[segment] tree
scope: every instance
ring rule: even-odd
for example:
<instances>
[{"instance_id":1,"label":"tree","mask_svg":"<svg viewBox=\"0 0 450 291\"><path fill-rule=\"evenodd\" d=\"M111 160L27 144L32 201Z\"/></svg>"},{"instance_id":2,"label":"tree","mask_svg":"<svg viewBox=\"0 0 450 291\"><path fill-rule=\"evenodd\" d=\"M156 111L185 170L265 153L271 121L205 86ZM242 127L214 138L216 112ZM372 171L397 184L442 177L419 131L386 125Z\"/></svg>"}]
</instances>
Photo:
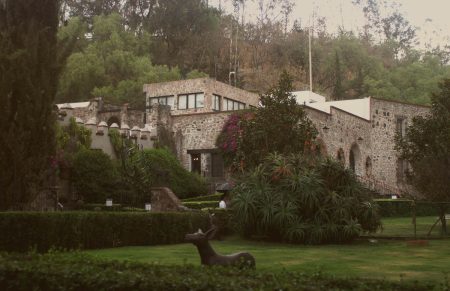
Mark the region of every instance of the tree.
<instances>
[{"instance_id":1,"label":"tree","mask_svg":"<svg viewBox=\"0 0 450 291\"><path fill-rule=\"evenodd\" d=\"M128 102L134 105L143 105L142 90L142 84L147 83L175 80L182 78L177 68L169 69L165 66L156 66L152 65L148 48L151 41L150 35L144 33L138 36L125 29L121 16L117 14L113 14L106 16L95 16L91 35L83 34L80 41L88 44L84 47L76 51L68 58L67 63L60 80L57 96L58 102L71 101L81 101L96 96L102 96L107 102L116 103ZM60 32L60 37L70 38L66 34L73 33L78 36L80 29L73 29L72 26L79 27L69 23L68 27ZM74 18L75 25L80 20Z\"/></svg>"},{"instance_id":2,"label":"tree","mask_svg":"<svg viewBox=\"0 0 450 291\"><path fill-rule=\"evenodd\" d=\"M0 156L0 209L18 209L23 208L33 199L45 185L45 171L50 166L49 157L54 151L55 146L54 129L55 119L52 110L57 84L58 72L56 46L56 37L58 21L58 1L52 0L31 1L27 0L5 0L0 2Z\"/></svg>"},{"instance_id":3,"label":"tree","mask_svg":"<svg viewBox=\"0 0 450 291\"><path fill-rule=\"evenodd\" d=\"M423 117L416 117L408 129L404 138L399 135L397 139L397 148L400 152L401 157L409 162L412 169L408 175L412 183L426 199L435 202L439 205L439 215L441 222L443 235L447 233L445 216L448 206L445 202L450 202L450 190L449 186L450 176L450 79L446 79L440 85L440 92L432 95L432 105L430 115Z\"/></svg>"},{"instance_id":4,"label":"tree","mask_svg":"<svg viewBox=\"0 0 450 291\"><path fill-rule=\"evenodd\" d=\"M300 105L298 105L294 96L289 92L292 92L292 79L285 71L281 76L277 86L268 91L266 94L261 95L261 106L244 115L234 127L237 134L230 134L229 124L226 124L218 138L217 143L218 148L227 155L232 157L228 160L237 168L252 168L261 162L268 154L276 152L283 154L298 153L303 153L305 149L309 146L316 135L316 130Z\"/></svg>"}]
</instances>

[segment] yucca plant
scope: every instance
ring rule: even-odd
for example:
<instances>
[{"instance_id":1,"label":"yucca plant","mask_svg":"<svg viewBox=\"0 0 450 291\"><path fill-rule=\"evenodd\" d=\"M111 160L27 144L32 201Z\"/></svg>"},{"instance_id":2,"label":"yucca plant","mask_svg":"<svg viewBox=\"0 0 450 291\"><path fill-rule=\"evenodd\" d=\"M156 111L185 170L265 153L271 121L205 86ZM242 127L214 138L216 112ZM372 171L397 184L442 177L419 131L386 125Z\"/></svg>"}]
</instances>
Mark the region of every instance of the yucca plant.
<instances>
[{"instance_id":1,"label":"yucca plant","mask_svg":"<svg viewBox=\"0 0 450 291\"><path fill-rule=\"evenodd\" d=\"M233 191L234 197L232 205L233 209L233 218L240 231L247 236L252 235L264 236L268 239L292 242L311 243L337 243L350 241L358 236L362 232L374 232L380 227L380 220L377 209L371 201L368 191L357 181L355 176L352 172L345 169L338 163L328 159L307 158L297 155L284 156L277 154L271 154L259 165L252 170L244 173L237 179L237 185Z\"/></svg>"}]
</instances>

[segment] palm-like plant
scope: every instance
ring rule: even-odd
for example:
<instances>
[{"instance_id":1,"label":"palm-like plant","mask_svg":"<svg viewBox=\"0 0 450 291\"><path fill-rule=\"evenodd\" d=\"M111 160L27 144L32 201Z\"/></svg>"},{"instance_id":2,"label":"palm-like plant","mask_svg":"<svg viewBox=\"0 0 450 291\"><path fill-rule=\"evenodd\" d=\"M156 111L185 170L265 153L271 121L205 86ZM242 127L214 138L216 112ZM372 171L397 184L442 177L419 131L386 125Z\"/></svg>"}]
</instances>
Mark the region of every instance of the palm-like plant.
<instances>
[{"instance_id":1,"label":"palm-like plant","mask_svg":"<svg viewBox=\"0 0 450 291\"><path fill-rule=\"evenodd\" d=\"M369 200L369 195L351 172L345 169L339 164L330 160L316 160L295 155L285 156L273 154L268 156L262 164L241 176L234 191L233 207L236 224L242 226L239 230L244 230L249 234L264 235L269 238L295 242L314 243L337 242L343 242L353 239L362 231L372 232L377 230L380 226L377 210Z\"/></svg>"}]
</instances>

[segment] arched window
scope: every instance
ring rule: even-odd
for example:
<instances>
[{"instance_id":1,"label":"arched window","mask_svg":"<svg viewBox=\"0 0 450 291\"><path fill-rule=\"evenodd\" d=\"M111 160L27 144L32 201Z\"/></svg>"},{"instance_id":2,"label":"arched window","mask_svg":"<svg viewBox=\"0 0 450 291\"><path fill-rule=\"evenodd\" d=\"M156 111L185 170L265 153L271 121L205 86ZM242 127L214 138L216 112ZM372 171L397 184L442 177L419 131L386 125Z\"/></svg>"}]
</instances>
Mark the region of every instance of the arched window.
<instances>
[{"instance_id":1,"label":"arched window","mask_svg":"<svg viewBox=\"0 0 450 291\"><path fill-rule=\"evenodd\" d=\"M341 148L340 147L337 153L337 157L336 155L337 161L338 161L343 164L345 164L345 154L343 149Z\"/></svg>"},{"instance_id":2,"label":"arched window","mask_svg":"<svg viewBox=\"0 0 450 291\"><path fill-rule=\"evenodd\" d=\"M372 162L370 157L368 157L366 158L365 167L365 173L367 177L370 177L372 174Z\"/></svg>"},{"instance_id":3,"label":"arched window","mask_svg":"<svg viewBox=\"0 0 450 291\"><path fill-rule=\"evenodd\" d=\"M360 151L358 146L356 143L352 145L352 146L349 153L349 166L352 171L354 171L355 174L360 174L360 170L358 167L360 159Z\"/></svg>"}]
</instances>

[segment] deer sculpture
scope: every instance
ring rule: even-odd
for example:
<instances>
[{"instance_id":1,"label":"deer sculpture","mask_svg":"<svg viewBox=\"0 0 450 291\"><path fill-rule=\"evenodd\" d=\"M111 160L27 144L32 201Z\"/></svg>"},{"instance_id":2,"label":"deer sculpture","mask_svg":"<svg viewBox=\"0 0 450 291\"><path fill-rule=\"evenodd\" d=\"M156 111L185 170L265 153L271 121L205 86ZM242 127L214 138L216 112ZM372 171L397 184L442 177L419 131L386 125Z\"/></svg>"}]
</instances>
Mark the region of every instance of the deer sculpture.
<instances>
[{"instance_id":1,"label":"deer sculpture","mask_svg":"<svg viewBox=\"0 0 450 291\"><path fill-rule=\"evenodd\" d=\"M242 268L248 267L253 269L255 266L255 259L251 254L247 252L243 252L227 255L223 255L217 254L211 246L209 240L213 238L217 228L213 226L207 231L204 234L201 229L194 233L185 235L185 241L192 243L197 247L201 260L201 264L210 266L214 265L231 266L236 266Z\"/></svg>"}]
</instances>

